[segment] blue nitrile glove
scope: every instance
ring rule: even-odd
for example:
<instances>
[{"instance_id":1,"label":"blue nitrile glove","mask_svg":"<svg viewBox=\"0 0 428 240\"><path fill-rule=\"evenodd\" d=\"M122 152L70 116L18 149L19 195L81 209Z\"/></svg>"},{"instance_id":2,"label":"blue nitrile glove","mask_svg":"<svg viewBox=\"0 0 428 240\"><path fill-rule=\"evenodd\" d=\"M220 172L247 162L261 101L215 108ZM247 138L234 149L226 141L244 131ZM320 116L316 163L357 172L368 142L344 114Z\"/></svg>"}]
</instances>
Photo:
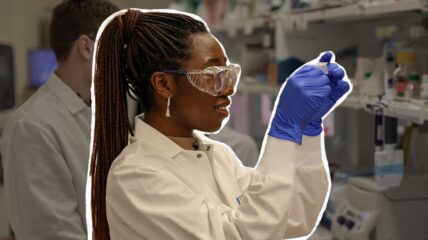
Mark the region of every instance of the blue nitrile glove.
<instances>
[{"instance_id":1,"label":"blue nitrile glove","mask_svg":"<svg viewBox=\"0 0 428 240\"><path fill-rule=\"evenodd\" d=\"M309 65L305 65L292 74L285 83L278 97L275 112L268 133L270 136L295 142L301 144L302 138L302 131L312 119L320 107L325 98L329 95L331 90L329 84L329 80L322 70L314 66Z\"/></svg>"},{"instance_id":2,"label":"blue nitrile glove","mask_svg":"<svg viewBox=\"0 0 428 240\"><path fill-rule=\"evenodd\" d=\"M350 90L350 85L347 81L343 80L345 73L343 67L342 67L335 63L330 63L333 56L332 52L328 52L320 58L320 62L327 62L328 73L327 75L330 81L331 92L327 98L323 102L320 108L313 118L311 122L307 125L303 131L303 134L309 136L316 136L320 134L323 130L322 125L322 117L325 116L341 97Z\"/></svg>"}]
</instances>

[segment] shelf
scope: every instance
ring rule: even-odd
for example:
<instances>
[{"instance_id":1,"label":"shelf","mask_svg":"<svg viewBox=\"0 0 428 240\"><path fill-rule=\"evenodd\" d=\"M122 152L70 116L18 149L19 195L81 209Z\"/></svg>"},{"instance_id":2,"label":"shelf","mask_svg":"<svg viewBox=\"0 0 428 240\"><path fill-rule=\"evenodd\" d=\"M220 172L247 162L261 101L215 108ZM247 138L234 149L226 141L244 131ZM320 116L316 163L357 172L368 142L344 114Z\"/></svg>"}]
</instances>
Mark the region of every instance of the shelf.
<instances>
[{"instance_id":1,"label":"shelf","mask_svg":"<svg viewBox=\"0 0 428 240\"><path fill-rule=\"evenodd\" d=\"M423 122L428 120L428 103L418 100L409 100L411 101L399 100L383 101L373 100L365 98L360 99L354 96L349 96L345 101L341 103L340 107L348 108L353 109L361 109L373 114L379 113L385 116L393 117L410 121L419 124L423 124Z\"/></svg>"},{"instance_id":2,"label":"shelf","mask_svg":"<svg viewBox=\"0 0 428 240\"><path fill-rule=\"evenodd\" d=\"M360 3L337 7L310 11L299 12L295 11L289 12L284 11L270 15L272 16L250 18L246 19L238 19L221 26L214 26L210 29L214 32L227 32L231 37L235 37L238 31L243 31L246 36L252 33L254 29L264 26L268 23L277 20L282 20L287 31L302 31L306 30L309 23L324 21L357 21L369 18L391 14L418 11L425 12L428 8L428 0L399 0L397 1L376 1L364 3Z\"/></svg>"},{"instance_id":3,"label":"shelf","mask_svg":"<svg viewBox=\"0 0 428 240\"><path fill-rule=\"evenodd\" d=\"M384 101L380 102L376 100L365 98L361 98L351 95L346 98L338 107L359 110L364 110L372 114L381 114L385 116L393 117L413 122L419 124L423 124L424 121L428 121L428 102L417 100L406 101L402 100L398 101L399 100ZM279 92L280 88L279 86L273 86L261 83L247 81L249 82L242 81L239 85L237 91L242 94L259 94L266 93L275 95Z\"/></svg>"},{"instance_id":4,"label":"shelf","mask_svg":"<svg viewBox=\"0 0 428 240\"><path fill-rule=\"evenodd\" d=\"M383 110L384 114L384 115L388 116L395 117L402 119L406 119L413 122L420 124L423 124L424 120L428 120L428 107L427 105L422 103L408 102L402 102L392 101L388 106L388 107Z\"/></svg>"},{"instance_id":5,"label":"shelf","mask_svg":"<svg viewBox=\"0 0 428 240\"><path fill-rule=\"evenodd\" d=\"M354 4L340 7L321 10L313 11L311 12L297 13L307 15L303 18L308 22L323 21L334 20L338 21L340 20L344 21L349 20L360 20L366 17L381 16L381 15L397 13L401 12L418 11L423 11L425 7L421 1L417 0L403 0L399 1L378 1L370 2L362 4Z\"/></svg>"},{"instance_id":6,"label":"shelf","mask_svg":"<svg viewBox=\"0 0 428 240\"><path fill-rule=\"evenodd\" d=\"M374 2L363 5L364 11L364 15L380 15L394 13L410 11L424 11L426 8L426 3L425 1L413 0L401 0L401 1L379 2L380 3Z\"/></svg>"},{"instance_id":7,"label":"shelf","mask_svg":"<svg viewBox=\"0 0 428 240\"><path fill-rule=\"evenodd\" d=\"M325 9L315 11L299 13L292 13L298 18L305 19L305 21L310 22L323 21L334 20L338 20L343 19L341 20L350 19L357 19L357 17L362 15L363 13L363 9L360 5L354 4L352 5L344 6L340 7ZM299 15L303 15L305 17L299 17Z\"/></svg>"}]
</instances>

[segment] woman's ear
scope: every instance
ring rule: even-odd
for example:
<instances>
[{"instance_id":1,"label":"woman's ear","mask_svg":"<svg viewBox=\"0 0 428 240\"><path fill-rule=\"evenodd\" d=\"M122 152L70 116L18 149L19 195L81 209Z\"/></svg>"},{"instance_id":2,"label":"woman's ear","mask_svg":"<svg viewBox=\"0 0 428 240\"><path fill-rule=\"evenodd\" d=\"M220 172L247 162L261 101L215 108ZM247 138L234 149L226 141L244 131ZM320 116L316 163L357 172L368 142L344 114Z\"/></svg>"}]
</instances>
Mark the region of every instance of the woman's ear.
<instances>
[{"instance_id":1,"label":"woman's ear","mask_svg":"<svg viewBox=\"0 0 428 240\"><path fill-rule=\"evenodd\" d=\"M151 76L151 83L155 91L162 96L166 98L170 97L170 96L174 95L174 94L176 87L175 82L174 75L170 74L167 74L163 72L154 72Z\"/></svg>"}]
</instances>

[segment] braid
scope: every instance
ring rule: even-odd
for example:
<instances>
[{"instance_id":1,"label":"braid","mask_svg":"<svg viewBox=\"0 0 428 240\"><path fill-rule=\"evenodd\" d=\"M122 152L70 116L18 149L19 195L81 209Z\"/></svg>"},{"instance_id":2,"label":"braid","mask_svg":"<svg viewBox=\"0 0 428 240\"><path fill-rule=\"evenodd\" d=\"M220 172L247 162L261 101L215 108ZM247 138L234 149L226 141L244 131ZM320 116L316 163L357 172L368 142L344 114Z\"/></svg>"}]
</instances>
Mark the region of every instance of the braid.
<instances>
[{"instance_id":1,"label":"braid","mask_svg":"<svg viewBox=\"0 0 428 240\"><path fill-rule=\"evenodd\" d=\"M126 146L128 142L129 123L126 97L127 93L142 103L148 112L153 104L153 88L149 80L151 75L156 71L166 68L180 67L181 63L191 57L189 38L192 34L208 32L208 29L204 22L184 13L173 12L128 10L125 14L116 15L105 22L110 21L101 32L96 49L94 79L95 113L93 140L90 171L92 178L92 198L91 202L94 240L110 240L106 211L106 189L108 172L113 161Z\"/></svg>"},{"instance_id":2,"label":"braid","mask_svg":"<svg viewBox=\"0 0 428 240\"><path fill-rule=\"evenodd\" d=\"M92 185L92 204L94 239L108 239L108 227L106 215L105 195L107 175L111 164L117 154L126 146L127 142L127 110L125 85L123 83L123 72L120 67L120 60L122 52L122 40L117 32L118 28L113 24L109 24L104 31L102 36L100 37L96 55L96 63L94 84L95 100L95 122L93 152L91 165Z\"/></svg>"}]
</instances>

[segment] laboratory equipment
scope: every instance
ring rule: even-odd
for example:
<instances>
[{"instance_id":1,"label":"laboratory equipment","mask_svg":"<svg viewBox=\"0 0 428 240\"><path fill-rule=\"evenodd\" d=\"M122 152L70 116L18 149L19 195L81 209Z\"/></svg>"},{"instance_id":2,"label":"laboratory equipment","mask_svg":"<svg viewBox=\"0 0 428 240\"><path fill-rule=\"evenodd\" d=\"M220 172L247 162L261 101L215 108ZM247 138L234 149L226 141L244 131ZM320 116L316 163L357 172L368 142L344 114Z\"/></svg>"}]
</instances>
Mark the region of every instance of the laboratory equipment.
<instances>
[{"instance_id":1,"label":"laboratory equipment","mask_svg":"<svg viewBox=\"0 0 428 240\"><path fill-rule=\"evenodd\" d=\"M417 87L419 80L419 76L417 71L416 60L416 53L413 51L398 51L396 56L396 60L398 67L394 71L393 76L395 85L396 95L398 97L407 97L405 98L417 97L417 93L413 90Z\"/></svg>"},{"instance_id":2,"label":"laboratory equipment","mask_svg":"<svg viewBox=\"0 0 428 240\"><path fill-rule=\"evenodd\" d=\"M382 58L357 58L357 71L355 76L358 86L359 90L359 94L371 98L377 98L382 95L383 95L384 91L384 74L385 64Z\"/></svg>"},{"instance_id":3,"label":"laboratory equipment","mask_svg":"<svg viewBox=\"0 0 428 240\"><path fill-rule=\"evenodd\" d=\"M425 225L428 218L428 189L426 185L428 181L428 173L423 173L404 176L403 151L397 148L397 139L398 119L384 116L380 110L374 118L375 132L374 175L353 177L348 178L340 194L335 193L334 209L330 210L331 231L334 239L341 240L399 240L403 239L424 240L428 239L428 229Z\"/></svg>"},{"instance_id":4,"label":"laboratory equipment","mask_svg":"<svg viewBox=\"0 0 428 240\"><path fill-rule=\"evenodd\" d=\"M375 152L381 151L383 147L384 139L382 132L383 134L383 116L381 115L377 114L373 117L375 117L374 133L375 145Z\"/></svg>"},{"instance_id":5,"label":"laboratory equipment","mask_svg":"<svg viewBox=\"0 0 428 240\"><path fill-rule=\"evenodd\" d=\"M385 98L389 100L393 99L394 94L395 96L394 82L393 73L394 73L396 61L395 62L396 55L396 51L395 46L392 41L386 41L383 47L383 59L385 64L384 77L384 90Z\"/></svg>"},{"instance_id":6,"label":"laboratory equipment","mask_svg":"<svg viewBox=\"0 0 428 240\"><path fill-rule=\"evenodd\" d=\"M8 109L13 107L15 103L14 75L13 60L13 51L11 46L0 44L0 110Z\"/></svg>"},{"instance_id":7,"label":"laboratory equipment","mask_svg":"<svg viewBox=\"0 0 428 240\"><path fill-rule=\"evenodd\" d=\"M424 240L428 239L428 229L425 222L428 218L428 188L425 186L428 181L428 176L420 175L418 176L411 176L404 179L400 186L389 188L384 188L378 185L374 179L370 177L353 177L349 178L340 201L336 204L334 213L332 219L331 228L334 239L341 240L401 240L405 239L420 240Z\"/></svg>"},{"instance_id":8,"label":"laboratory equipment","mask_svg":"<svg viewBox=\"0 0 428 240\"><path fill-rule=\"evenodd\" d=\"M375 150L374 161L375 162L374 171L375 180L378 185L382 187L387 187L398 186L401 182L403 177L404 171L403 149L396 149L397 145L397 132L398 122L397 118L388 117L384 117L382 121L384 125L377 125L376 130L377 135L375 140L376 144ZM378 145L379 143L378 138L382 138L382 145ZM376 119L375 121L377 124L378 120ZM378 114L375 118L379 117Z\"/></svg>"}]
</instances>

